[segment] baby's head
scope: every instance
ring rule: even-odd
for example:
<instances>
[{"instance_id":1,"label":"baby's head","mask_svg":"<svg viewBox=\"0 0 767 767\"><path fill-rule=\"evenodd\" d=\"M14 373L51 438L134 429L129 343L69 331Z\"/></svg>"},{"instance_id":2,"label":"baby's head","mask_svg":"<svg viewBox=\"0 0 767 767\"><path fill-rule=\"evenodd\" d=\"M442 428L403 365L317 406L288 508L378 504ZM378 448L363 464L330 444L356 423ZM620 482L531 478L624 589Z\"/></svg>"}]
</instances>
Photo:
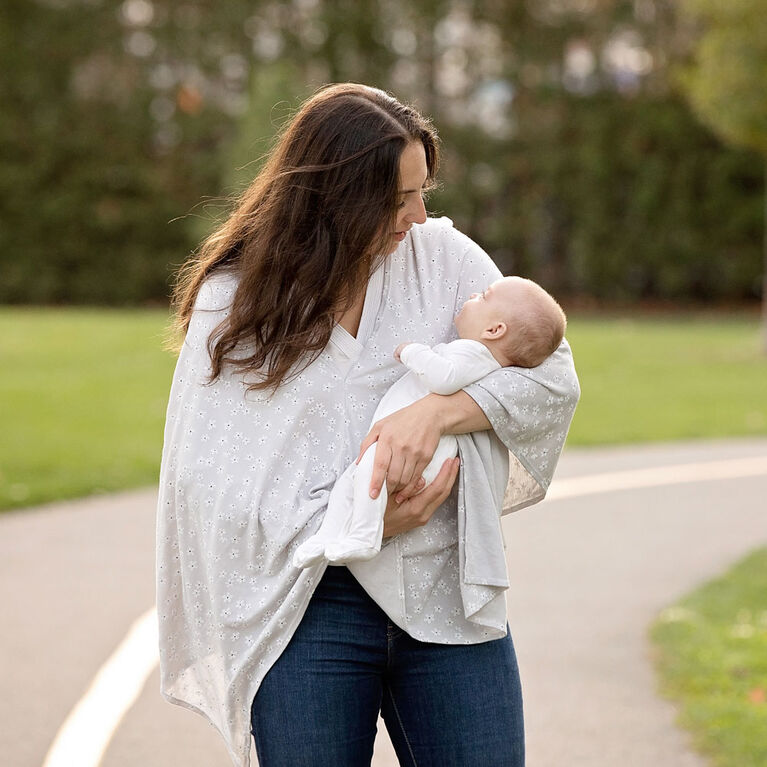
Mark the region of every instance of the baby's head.
<instances>
[{"instance_id":1,"label":"baby's head","mask_svg":"<svg viewBox=\"0 0 767 767\"><path fill-rule=\"evenodd\" d=\"M484 292L473 294L464 304L454 321L460 337L475 340L485 344L502 366L535 367L558 348L564 336L566 325L565 314L555 299L536 283L522 277L504 277L494 282Z\"/></svg>"}]
</instances>

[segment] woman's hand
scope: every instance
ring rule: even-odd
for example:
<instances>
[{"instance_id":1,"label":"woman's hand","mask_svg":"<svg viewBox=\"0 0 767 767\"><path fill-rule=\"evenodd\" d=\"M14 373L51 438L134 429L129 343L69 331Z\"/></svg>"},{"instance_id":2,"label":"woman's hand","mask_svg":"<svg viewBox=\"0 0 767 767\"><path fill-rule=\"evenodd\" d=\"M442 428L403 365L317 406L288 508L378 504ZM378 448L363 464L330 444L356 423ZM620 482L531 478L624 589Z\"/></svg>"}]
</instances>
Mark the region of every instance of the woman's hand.
<instances>
[{"instance_id":1,"label":"woman's hand","mask_svg":"<svg viewBox=\"0 0 767 767\"><path fill-rule=\"evenodd\" d=\"M421 492L399 504L394 497L389 496L384 516L383 537L389 537L426 524L438 506L446 500L451 491L460 466L460 459L456 457L445 461L434 481Z\"/></svg>"},{"instance_id":2,"label":"woman's hand","mask_svg":"<svg viewBox=\"0 0 767 767\"><path fill-rule=\"evenodd\" d=\"M397 411L375 423L363 441L357 460L357 464L367 448L377 441L370 491L370 498L377 497L385 479L389 496L396 494L398 500L409 498L416 492L421 475L433 456L443 432L441 419L432 394Z\"/></svg>"}]
</instances>

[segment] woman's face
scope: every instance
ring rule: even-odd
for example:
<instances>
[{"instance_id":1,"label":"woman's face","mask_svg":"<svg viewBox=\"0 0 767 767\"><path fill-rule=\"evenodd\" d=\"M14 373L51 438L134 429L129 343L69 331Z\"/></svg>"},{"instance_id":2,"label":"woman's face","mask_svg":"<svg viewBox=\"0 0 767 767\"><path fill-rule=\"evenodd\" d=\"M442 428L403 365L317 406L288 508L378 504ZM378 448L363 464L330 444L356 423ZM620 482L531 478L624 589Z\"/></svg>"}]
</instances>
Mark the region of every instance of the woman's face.
<instances>
[{"instance_id":1,"label":"woman's face","mask_svg":"<svg viewBox=\"0 0 767 767\"><path fill-rule=\"evenodd\" d=\"M395 229L392 233L391 246L387 253L393 253L414 223L422 224L426 221L427 217L422 194L422 190L428 175L424 146L419 140L407 144L400 157L399 169L398 212Z\"/></svg>"}]
</instances>

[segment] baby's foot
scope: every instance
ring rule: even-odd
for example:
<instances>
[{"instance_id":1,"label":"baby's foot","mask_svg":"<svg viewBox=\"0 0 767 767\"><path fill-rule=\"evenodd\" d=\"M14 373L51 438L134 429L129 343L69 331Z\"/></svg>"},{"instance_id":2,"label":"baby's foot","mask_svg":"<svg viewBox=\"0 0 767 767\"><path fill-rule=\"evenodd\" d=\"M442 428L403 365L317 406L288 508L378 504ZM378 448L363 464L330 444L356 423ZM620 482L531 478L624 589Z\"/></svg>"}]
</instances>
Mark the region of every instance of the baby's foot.
<instances>
[{"instance_id":1,"label":"baby's foot","mask_svg":"<svg viewBox=\"0 0 767 767\"><path fill-rule=\"evenodd\" d=\"M325 549L326 545L324 541L312 539L306 541L298 547L294 554L293 561L294 568L304 568L309 567L318 563L325 557Z\"/></svg>"},{"instance_id":2,"label":"baby's foot","mask_svg":"<svg viewBox=\"0 0 767 767\"><path fill-rule=\"evenodd\" d=\"M349 539L349 540L330 542L325 545L324 554L328 561L334 563L341 563L371 559L379 553L380 549L372 546L366 542Z\"/></svg>"}]
</instances>

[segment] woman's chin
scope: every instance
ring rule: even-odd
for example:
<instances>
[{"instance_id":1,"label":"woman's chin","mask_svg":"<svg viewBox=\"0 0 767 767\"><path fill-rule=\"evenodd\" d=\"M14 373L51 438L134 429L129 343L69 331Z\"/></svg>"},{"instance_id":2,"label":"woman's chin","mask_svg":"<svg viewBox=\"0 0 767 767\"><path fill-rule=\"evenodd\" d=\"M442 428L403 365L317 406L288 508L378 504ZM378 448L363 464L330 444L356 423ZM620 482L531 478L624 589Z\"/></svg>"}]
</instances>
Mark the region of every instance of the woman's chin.
<instances>
[{"instance_id":1,"label":"woman's chin","mask_svg":"<svg viewBox=\"0 0 767 767\"><path fill-rule=\"evenodd\" d=\"M390 238L390 243L387 250L387 254L393 253L405 239L407 235L407 231L402 233L394 233Z\"/></svg>"}]
</instances>

